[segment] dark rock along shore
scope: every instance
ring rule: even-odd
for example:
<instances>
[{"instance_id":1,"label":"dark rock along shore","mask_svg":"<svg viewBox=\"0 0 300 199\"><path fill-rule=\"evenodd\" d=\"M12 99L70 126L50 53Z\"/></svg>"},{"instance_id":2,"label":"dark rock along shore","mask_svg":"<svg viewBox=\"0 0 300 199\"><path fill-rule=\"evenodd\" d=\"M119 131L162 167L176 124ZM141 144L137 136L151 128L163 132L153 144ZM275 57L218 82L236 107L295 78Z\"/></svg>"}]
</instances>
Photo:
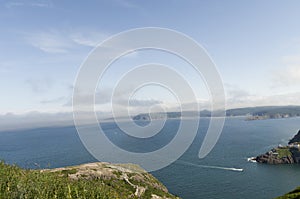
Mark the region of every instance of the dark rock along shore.
<instances>
[{"instance_id":1,"label":"dark rock along shore","mask_svg":"<svg viewBox=\"0 0 300 199\"><path fill-rule=\"evenodd\" d=\"M289 164L300 163L300 129L297 134L290 140L287 146L279 146L269 151L264 154L258 156L254 159L259 163L274 164Z\"/></svg>"}]
</instances>

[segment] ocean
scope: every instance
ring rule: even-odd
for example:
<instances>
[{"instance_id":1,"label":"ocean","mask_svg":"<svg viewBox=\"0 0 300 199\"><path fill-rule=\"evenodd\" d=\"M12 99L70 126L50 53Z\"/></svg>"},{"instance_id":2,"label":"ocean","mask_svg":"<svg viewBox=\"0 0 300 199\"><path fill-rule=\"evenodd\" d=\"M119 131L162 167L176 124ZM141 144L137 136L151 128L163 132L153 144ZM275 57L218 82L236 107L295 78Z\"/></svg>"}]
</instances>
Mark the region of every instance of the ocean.
<instances>
[{"instance_id":1,"label":"ocean","mask_svg":"<svg viewBox=\"0 0 300 199\"><path fill-rule=\"evenodd\" d=\"M203 118L200 122L197 135L194 141L187 151L176 161L170 165L160 170L151 173L169 188L167 189L172 193L186 199L211 198L209 199L226 198L232 199L237 198L255 198L274 198L292 190L300 184L300 165L269 165L259 164L247 161L248 158L264 153L279 144L287 144L288 140L294 136L300 128L300 118L292 118L268 120L246 121L242 118L227 118L221 136L213 150L203 159L198 159L198 153L209 123L208 119ZM0 159L11 164L16 164L24 168L51 168L75 165L97 161L85 148L81 142L74 126L52 127L0 132ZM107 122L100 124L110 140L120 147L135 152L146 152L156 150L162 147L173 139L180 122L180 119L172 119L167 121L161 132L149 139L143 139L133 138L122 132L114 122ZM139 123L144 126L144 121Z\"/></svg>"}]
</instances>

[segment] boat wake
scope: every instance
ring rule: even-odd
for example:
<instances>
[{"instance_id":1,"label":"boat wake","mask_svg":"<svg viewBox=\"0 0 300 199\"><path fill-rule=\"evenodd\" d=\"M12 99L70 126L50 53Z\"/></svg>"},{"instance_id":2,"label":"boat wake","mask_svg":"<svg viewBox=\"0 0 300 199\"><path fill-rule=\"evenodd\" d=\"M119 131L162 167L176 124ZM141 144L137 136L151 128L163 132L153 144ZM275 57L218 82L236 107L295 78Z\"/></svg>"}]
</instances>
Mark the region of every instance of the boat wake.
<instances>
[{"instance_id":1,"label":"boat wake","mask_svg":"<svg viewBox=\"0 0 300 199\"><path fill-rule=\"evenodd\" d=\"M246 161L255 163L258 162L254 159L257 157L251 157L246 159L248 160Z\"/></svg>"},{"instance_id":2,"label":"boat wake","mask_svg":"<svg viewBox=\"0 0 300 199\"><path fill-rule=\"evenodd\" d=\"M230 171L243 172L243 169L241 168L237 168L225 167L217 166L203 165L195 164L190 162L182 161L176 161L180 164L184 165L197 167L202 168L215 169L226 170Z\"/></svg>"}]
</instances>

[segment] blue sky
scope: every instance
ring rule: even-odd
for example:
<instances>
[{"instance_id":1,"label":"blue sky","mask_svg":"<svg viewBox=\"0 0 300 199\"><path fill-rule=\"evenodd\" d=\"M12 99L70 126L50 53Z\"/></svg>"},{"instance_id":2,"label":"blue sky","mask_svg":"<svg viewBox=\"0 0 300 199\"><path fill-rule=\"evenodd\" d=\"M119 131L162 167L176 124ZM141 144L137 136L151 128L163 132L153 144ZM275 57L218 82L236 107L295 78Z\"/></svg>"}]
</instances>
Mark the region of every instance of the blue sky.
<instances>
[{"instance_id":1,"label":"blue sky","mask_svg":"<svg viewBox=\"0 0 300 199\"><path fill-rule=\"evenodd\" d=\"M0 0L0 78L1 84L0 113L2 117L13 114L23 114L35 112L50 113L59 113L71 111L70 103L74 81L80 66L91 50L100 42L112 35L133 28L150 27L160 27L173 29L192 37L206 49L216 64L224 83L227 97L228 108L237 107L263 105L276 105L299 104L300 90L300 24L299 1L206 1L135 1L125 0L89 1L78 3L71 1L35 1L31 0L23 1L12 0L8 1ZM147 61L154 57L158 60L174 63L168 56L158 55L156 51L148 53L137 53L125 59L127 65L142 61ZM172 100L169 94L152 95L158 91L153 88L148 88L148 92L136 93L140 100L157 101ZM205 101L207 95L202 82L193 77L192 71L183 69L192 80L194 88L198 91L197 98ZM120 71L117 63L106 79L117 78ZM177 63L177 70L186 65ZM111 88L108 81L107 89Z\"/></svg>"}]
</instances>

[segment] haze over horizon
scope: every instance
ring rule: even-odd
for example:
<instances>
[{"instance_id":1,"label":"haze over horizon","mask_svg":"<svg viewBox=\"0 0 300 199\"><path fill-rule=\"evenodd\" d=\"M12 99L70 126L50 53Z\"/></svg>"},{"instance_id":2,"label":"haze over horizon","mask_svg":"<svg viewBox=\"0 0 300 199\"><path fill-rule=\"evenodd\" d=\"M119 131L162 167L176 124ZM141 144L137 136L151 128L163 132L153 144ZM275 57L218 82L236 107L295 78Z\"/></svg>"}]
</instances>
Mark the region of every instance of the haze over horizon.
<instances>
[{"instance_id":1,"label":"haze over horizon","mask_svg":"<svg viewBox=\"0 0 300 199\"><path fill-rule=\"evenodd\" d=\"M69 118L72 111L72 95L75 78L82 63L93 49L104 40L113 35L133 28L154 27L159 27L171 29L181 32L192 38L205 48L216 65L224 84L227 108L280 105L300 105L300 15L299 10L300 2L292 0L289 4L279 1L254 1L250 2L228 1L224 2L210 1L192 1L186 2L172 1L166 2L156 1L152 2L123 0L101 1L89 1L89 3L74 4L70 1L42 0L37 1L5 0L0 2L0 22L1 28L0 43L0 76L1 82L0 117L6 121L12 121L22 115L28 117L30 121L39 121L39 118L62 120ZM102 88L96 91L96 106L100 116L105 116L110 108L109 104L110 98L106 94L106 90L111 90L115 82L121 77L123 72L143 63L163 63L171 66L189 80L191 85L195 92L198 101L185 101L191 105L198 103L201 109L209 109L209 95L202 78L196 75L187 63L169 54L150 50L131 53L112 65L104 77ZM178 105L174 96L159 86L149 86L136 92L130 101L130 106L132 113L146 112L153 106L161 107L168 111L178 110ZM119 93L118 98L120 116L127 112L128 100L123 98L123 93Z\"/></svg>"}]
</instances>

